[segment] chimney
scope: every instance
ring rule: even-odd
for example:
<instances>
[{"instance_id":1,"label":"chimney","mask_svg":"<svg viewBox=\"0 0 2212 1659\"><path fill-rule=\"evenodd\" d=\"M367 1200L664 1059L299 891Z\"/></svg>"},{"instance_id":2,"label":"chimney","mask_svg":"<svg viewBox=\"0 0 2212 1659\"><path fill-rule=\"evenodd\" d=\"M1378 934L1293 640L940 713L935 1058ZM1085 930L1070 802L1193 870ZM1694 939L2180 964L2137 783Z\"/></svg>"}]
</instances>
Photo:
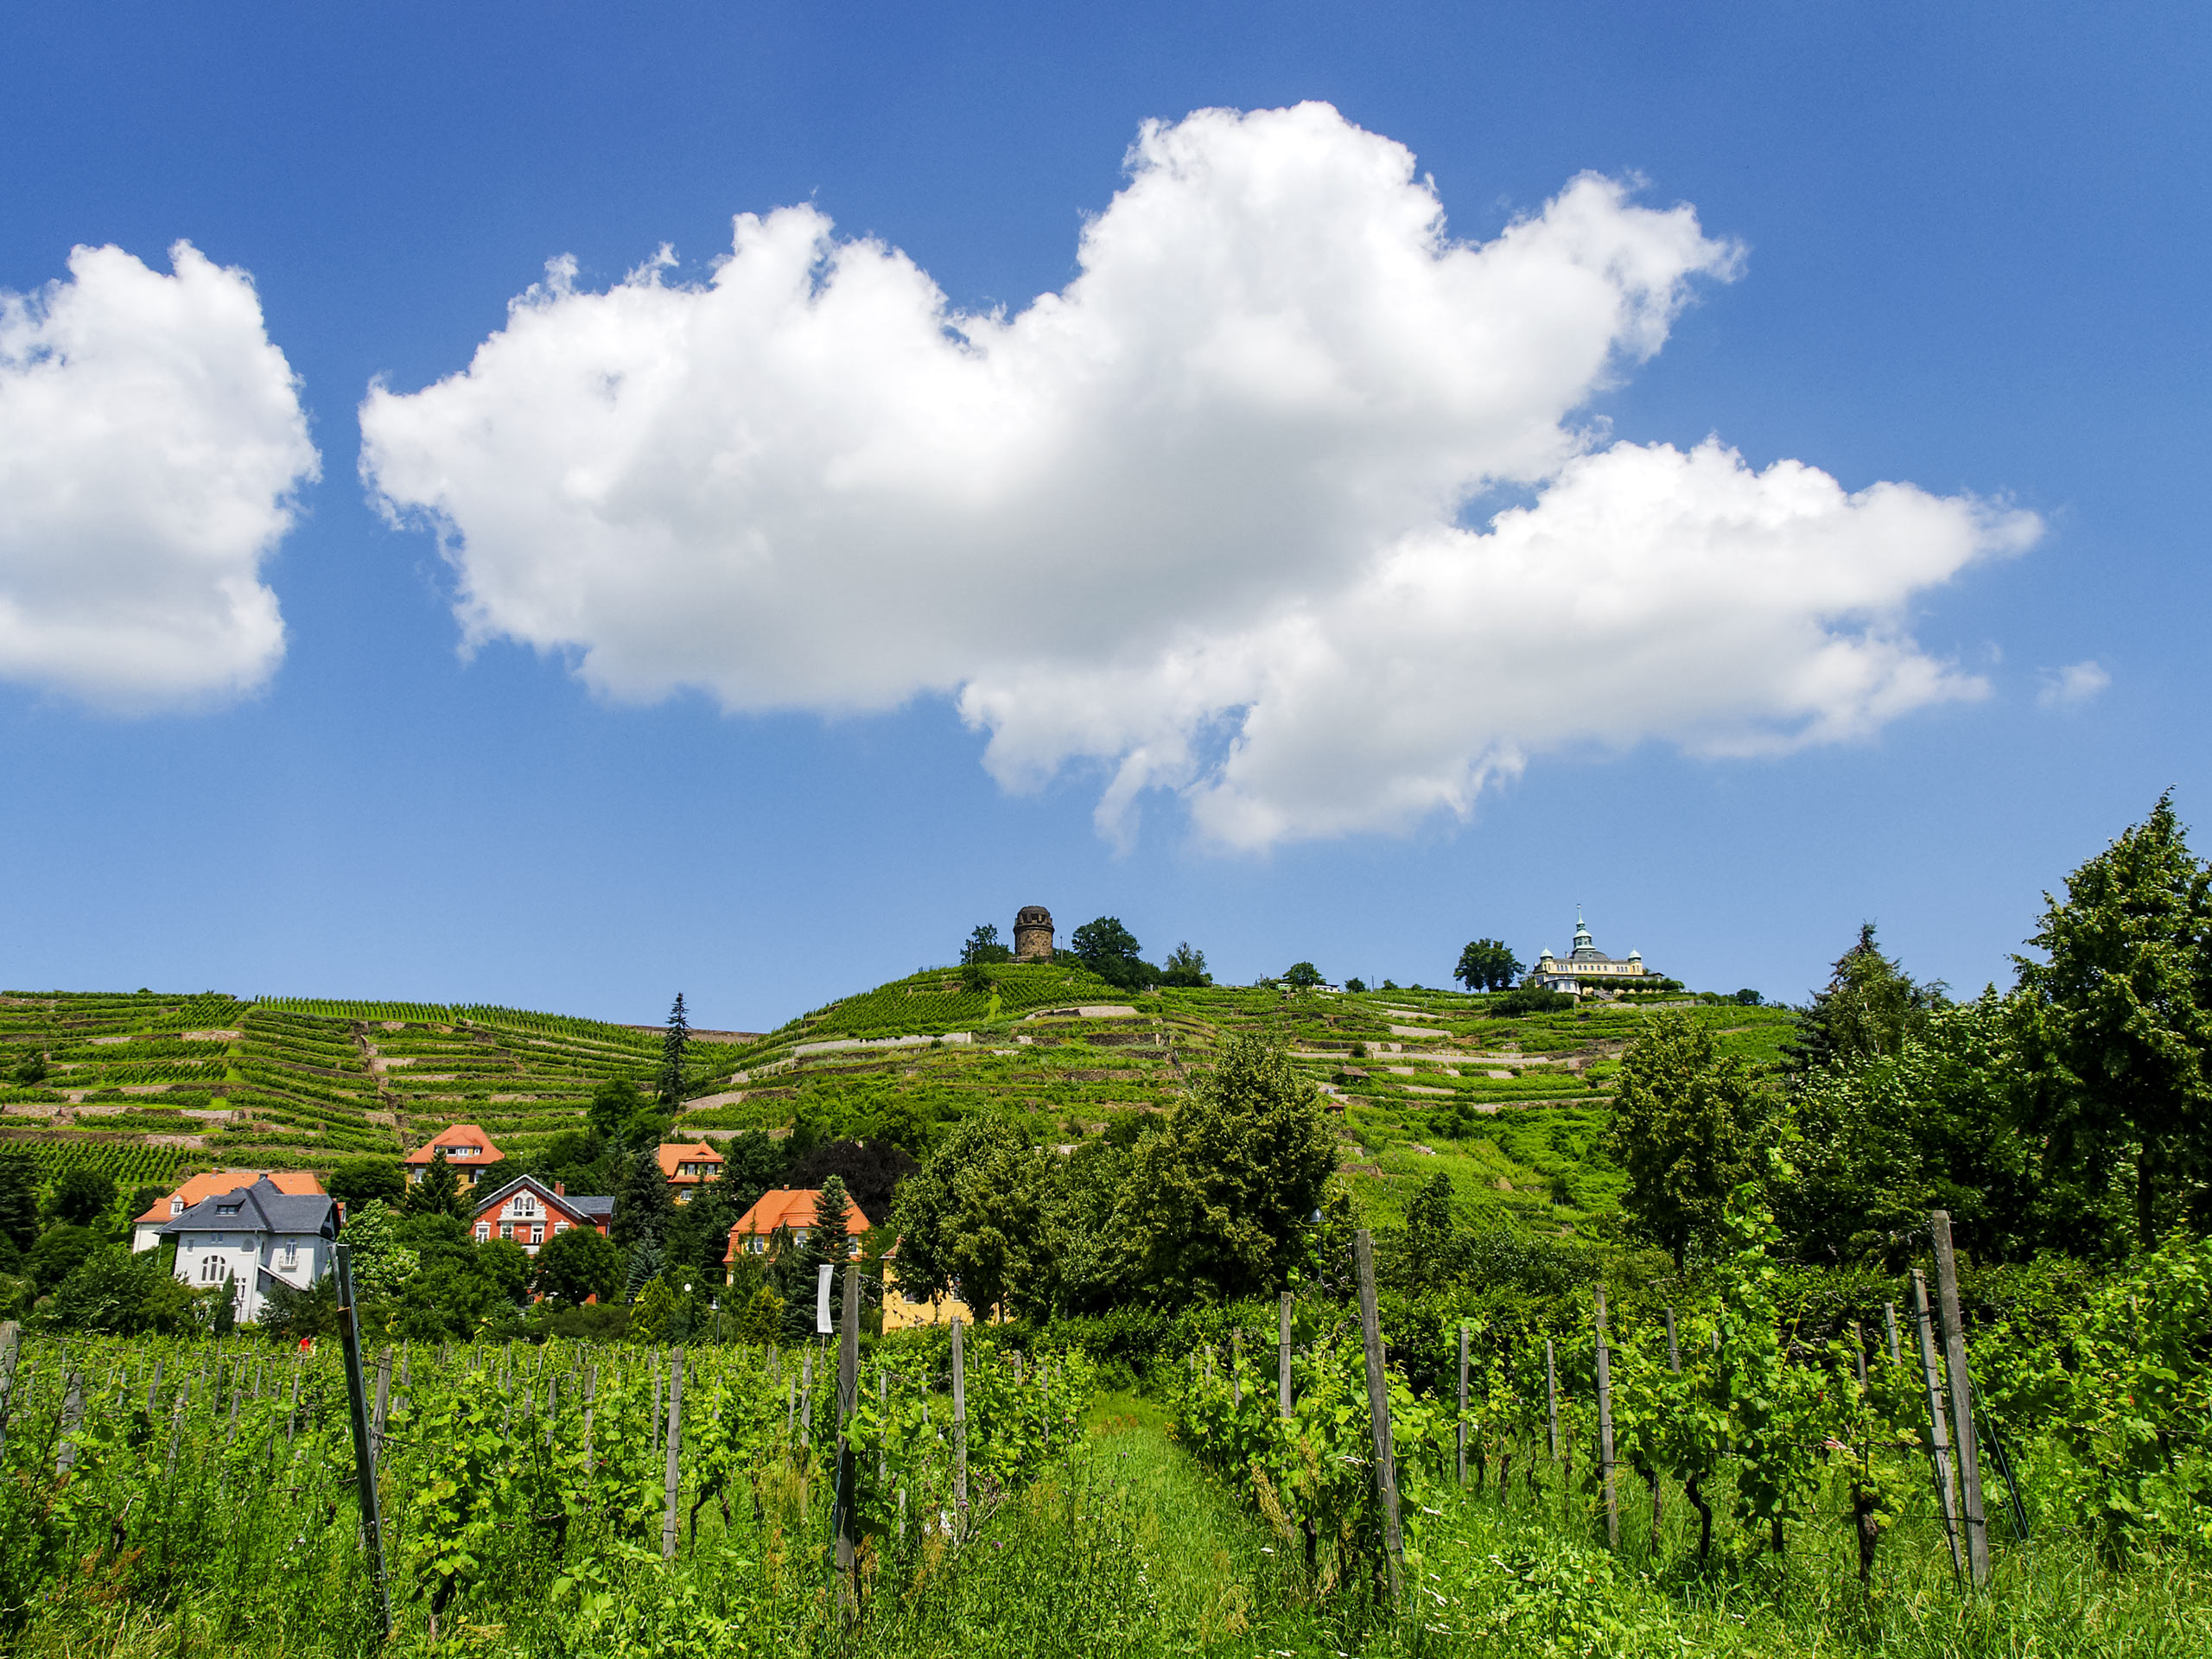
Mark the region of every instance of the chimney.
<instances>
[{"instance_id":1,"label":"chimney","mask_svg":"<svg viewBox=\"0 0 2212 1659\"><path fill-rule=\"evenodd\" d=\"M556 1197L565 1197L565 1182L556 1180L554 1190Z\"/></svg>"}]
</instances>

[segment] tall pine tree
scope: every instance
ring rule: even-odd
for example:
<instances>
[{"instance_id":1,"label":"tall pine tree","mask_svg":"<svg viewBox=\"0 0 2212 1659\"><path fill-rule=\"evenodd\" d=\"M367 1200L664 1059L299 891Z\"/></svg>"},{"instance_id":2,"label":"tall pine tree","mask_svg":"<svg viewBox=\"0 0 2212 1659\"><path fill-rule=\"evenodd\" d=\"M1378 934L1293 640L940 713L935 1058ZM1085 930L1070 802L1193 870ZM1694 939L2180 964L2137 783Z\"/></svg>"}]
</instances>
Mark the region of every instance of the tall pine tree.
<instances>
[{"instance_id":1,"label":"tall pine tree","mask_svg":"<svg viewBox=\"0 0 2212 1659\"><path fill-rule=\"evenodd\" d=\"M671 1111L680 1109L685 1084L684 1067L690 1031L683 996L679 991L667 1019L658 1090L664 1105Z\"/></svg>"}]
</instances>

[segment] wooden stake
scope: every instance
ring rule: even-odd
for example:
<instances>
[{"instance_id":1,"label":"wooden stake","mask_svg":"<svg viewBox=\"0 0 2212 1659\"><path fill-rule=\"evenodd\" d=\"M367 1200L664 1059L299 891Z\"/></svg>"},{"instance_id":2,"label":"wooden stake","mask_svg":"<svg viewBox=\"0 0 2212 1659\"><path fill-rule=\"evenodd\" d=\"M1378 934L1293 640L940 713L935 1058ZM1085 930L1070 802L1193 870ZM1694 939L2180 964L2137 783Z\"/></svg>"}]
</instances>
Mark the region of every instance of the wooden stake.
<instances>
[{"instance_id":1,"label":"wooden stake","mask_svg":"<svg viewBox=\"0 0 2212 1659\"><path fill-rule=\"evenodd\" d=\"M10 1419L12 1414L20 1349L20 1325L16 1320L0 1321L0 1452L4 1452Z\"/></svg>"},{"instance_id":2,"label":"wooden stake","mask_svg":"<svg viewBox=\"0 0 2212 1659\"><path fill-rule=\"evenodd\" d=\"M1463 1488L1466 1483L1470 1356L1468 1324L1463 1320L1458 1327L1458 1416L1455 1427L1457 1484Z\"/></svg>"},{"instance_id":3,"label":"wooden stake","mask_svg":"<svg viewBox=\"0 0 2212 1659\"><path fill-rule=\"evenodd\" d=\"M1367 1229L1355 1232L1354 1247L1375 1461L1375 1478L1382 1520L1385 1563L1389 1592L1394 1605L1400 1600L1402 1544L1389 1407L1388 1382L1379 1325L1371 1236Z\"/></svg>"},{"instance_id":4,"label":"wooden stake","mask_svg":"<svg viewBox=\"0 0 2212 1659\"><path fill-rule=\"evenodd\" d=\"M968 1443L962 1321L955 1314L950 1320L951 1379L953 1399L953 1435L956 1539L965 1539L968 1510Z\"/></svg>"},{"instance_id":5,"label":"wooden stake","mask_svg":"<svg viewBox=\"0 0 2212 1659\"><path fill-rule=\"evenodd\" d=\"M1681 1370L1680 1351L1677 1337L1675 1311L1670 1306L1665 1310L1665 1328L1667 1332L1670 1372L1679 1375Z\"/></svg>"},{"instance_id":6,"label":"wooden stake","mask_svg":"<svg viewBox=\"0 0 2212 1659\"><path fill-rule=\"evenodd\" d=\"M662 1531L662 1554L664 1562L674 1559L677 1547L682 1421L681 1408L684 1351L680 1345L673 1350L671 1363L664 1483L664 1507Z\"/></svg>"},{"instance_id":7,"label":"wooden stake","mask_svg":"<svg viewBox=\"0 0 2212 1659\"><path fill-rule=\"evenodd\" d=\"M1280 1416L1286 1421L1293 1416L1291 1368L1292 1349L1292 1296L1288 1291L1281 1293L1279 1306L1278 1376L1278 1402Z\"/></svg>"},{"instance_id":8,"label":"wooden stake","mask_svg":"<svg viewBox=\"0 0 2212 1659\"><path fill-rule=\"evenodd\" d=\"M859 1321L859 1274L849 1269L843 1275L842 1315L838 1352L837 1391L838 1427L836 1457L836 1534L835 1562L842 1596L849 1618L858 1612L858 1586L855 1573L855 1554L858 1540L856 1478L848 1427L856 1410Z\"/></svg>"},{"instance_id":9,"label":"wooden stake","mask_svg":"<svg viewBox=\"0 0 2212 1659\"><path fill-rule=\"evenodd\" d=\"M1554 1349L1553 1341L1548 1338L1545 1343L1545 1363L1548 1446L1549 1456L1555 1464L1559 1461L1560 1453L1557 1386Z\"/></svg>"},{"instance_id":10,"label":"wooden stake","mask_svg":"<svg viewBox=\"0 0 2212 1659\"><path fill-rule=\"evenodd\" d=\"M1594 1314L1596 1382L1599 1470L1609 1548L1618 1548L1619 1522L1614 1462L1609 1351L1605 1288L1601 1282L1595 1287Z\"/></svg>"},{"instance_id":11,"label":"wooden stake","mask_svg":"<svg viewBox=\"0 0 2212 1659\"><path fill-rule=\"evenodd\" d=\"M1934 1245L1938 1290L1963 1506L1968 1567L1972 1582L1978 1586L1986 1584L1990 1575L1986 1528L1979 1467L1978 1438L1973 1414L1972 1388L1960 1306L1956 1267L1948 1211L1936 1209L1929 1217Z\"/></svg>"},{"instance_id":12,"label":"wooden stake","mask_svg":"<svg viewBox=\"0 0 2212 1659\"><path fill-rule=\"evenodd\" d=\"M1885 1300L1884 1305L1885 1320L1891 1363L1892 1366L1901 1365L1902 1359L1895 1304Z\"/></svg>"},{"instance_id":13,"label":"wooden stake","mask_svg":"<svg viewBox=\"0 0 2212 1659\"><path fill-rule=\"evenodd\" d=\"M337 1310L347 1389L362 1536L372 1576L372 1592L378 1599L382 1637L389 1640L391 1619L389 1586L386 1577L378 1485L366 1396L360 1365L359 1330L351 1270L351 1248L341 1240L334 1247L334 1274L339 1306Z\"/></svg>"},{"instance_id":14,"label":"wooden stake","mask_svg":"<svg viewBox=\"0 0 2212 1659\"><path fill-rule=\"evenodd\" d=\"M78 1448L70 1438L81 1421L83 1411L82 1379L79 1372L73 1370L67 1375L59 1426L60 1443L57 1453L56 1473L65 1473L73 1467Z\"/></svg>"},{"instance_id":15,"label":"wooden stake","mask_svg":"<svg viewBox=\"0 0 2212 1659\"><path fill-rule=\"evenodd\" d=\"M1955 1573L1965 1570L1950 1476L1948 1440L1925 1279L1920 1268L1911 1271L1912 1308L1930 1428L1929 1448L1933 1473Z\"/></svg>"}]
</instances>

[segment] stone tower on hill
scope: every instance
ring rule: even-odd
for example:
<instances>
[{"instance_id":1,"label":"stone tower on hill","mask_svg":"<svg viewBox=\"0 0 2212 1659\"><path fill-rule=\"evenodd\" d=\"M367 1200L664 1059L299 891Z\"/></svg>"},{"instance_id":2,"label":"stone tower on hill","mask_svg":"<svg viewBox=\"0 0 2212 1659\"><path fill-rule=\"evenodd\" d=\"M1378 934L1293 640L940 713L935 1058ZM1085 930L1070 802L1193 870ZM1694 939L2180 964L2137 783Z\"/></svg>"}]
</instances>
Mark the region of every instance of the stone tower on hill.
<instances>
[{"instance_id":1,"label":"stone tower on hill","mask_svg":"<svg viewBox=\"0 0 2212 1659\"><path fill-rule=\"evenodd\" d=\"M1018 910L1014 929L1014 955L1016 961L1050 961L1054 954L1054 931L1052 918L1048 910L1040 906L1026 906Z\"/></svg>"}]
</instances>

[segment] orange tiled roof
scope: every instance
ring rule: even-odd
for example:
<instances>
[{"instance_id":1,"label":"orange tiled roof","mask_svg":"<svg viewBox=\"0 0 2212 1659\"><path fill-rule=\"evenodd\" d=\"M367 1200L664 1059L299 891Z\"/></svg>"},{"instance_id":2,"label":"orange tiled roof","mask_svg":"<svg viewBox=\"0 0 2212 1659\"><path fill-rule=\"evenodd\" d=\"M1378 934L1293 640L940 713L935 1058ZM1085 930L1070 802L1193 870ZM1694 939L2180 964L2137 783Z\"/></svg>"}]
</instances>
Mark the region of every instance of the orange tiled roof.
<instances>
[{"instance_id":1,"label":"orange tiled roof","mask_svg":"<svg viewBox=\"0 0 2212 1659\"><path fill-rule=\"evenodd\" d=\"M185 1210L209 1197L228 1193L250 1185L265 1175L281 1193L296 1196L322 1196L326 1191L312 1173L296 1171L264 1172L249 1170L226 1170L196 1173L135 1219L133 1225L164 1224L181 1211L172 1209L172 1201L180 1200Z\"/></svg>"},{"instance_id":2,"label":"orange tiled roof","mask_svg":"<svg viewBox=\"0 0 2212 1659\"><path fill-rule=\"evenodd\" d=\"M733 1239L741 1235L771 1234L779 1227L812 1228L819 1189L779 1189L769 1192L747 1210L732 1229ZM869 1230L868 1218L848 1197L847 1225L848 1233L855 1236Z\"/></svg>"},{"instance_id":3,"label":"orange tiled roof","mask_svg":"<svg viewBox=\"0 0 2212 1659\"><path fill-rule=\"evenodd\" d=\"M451 1126L406 1155L403 1161L406 1165L428 1165L433 1162L437 1149L445 1147L448 1162L474 1166L491 1164L504 1160L505 1155L480 1126L464 1123ZM482 1148L476 1155L463 1155L454 1149L468 1147Z\"/></svg>"},{"instance_id":4,"label":"orange tiled roof","mask_svg":"<svg viewBox=\"0 0 2212 1659\"><path fill-rule=\"evenodd\" d=\"M662 1143L658 1147L657 1158L663 1177L673 1182L696 1184L711 1178L699 1174L678 1175L679 1166L685 1162L711 1162L719 1166L724 1161L724 1154L711 1143L702 1141L692 1143Z\"/></svg>"}]
</instances>

